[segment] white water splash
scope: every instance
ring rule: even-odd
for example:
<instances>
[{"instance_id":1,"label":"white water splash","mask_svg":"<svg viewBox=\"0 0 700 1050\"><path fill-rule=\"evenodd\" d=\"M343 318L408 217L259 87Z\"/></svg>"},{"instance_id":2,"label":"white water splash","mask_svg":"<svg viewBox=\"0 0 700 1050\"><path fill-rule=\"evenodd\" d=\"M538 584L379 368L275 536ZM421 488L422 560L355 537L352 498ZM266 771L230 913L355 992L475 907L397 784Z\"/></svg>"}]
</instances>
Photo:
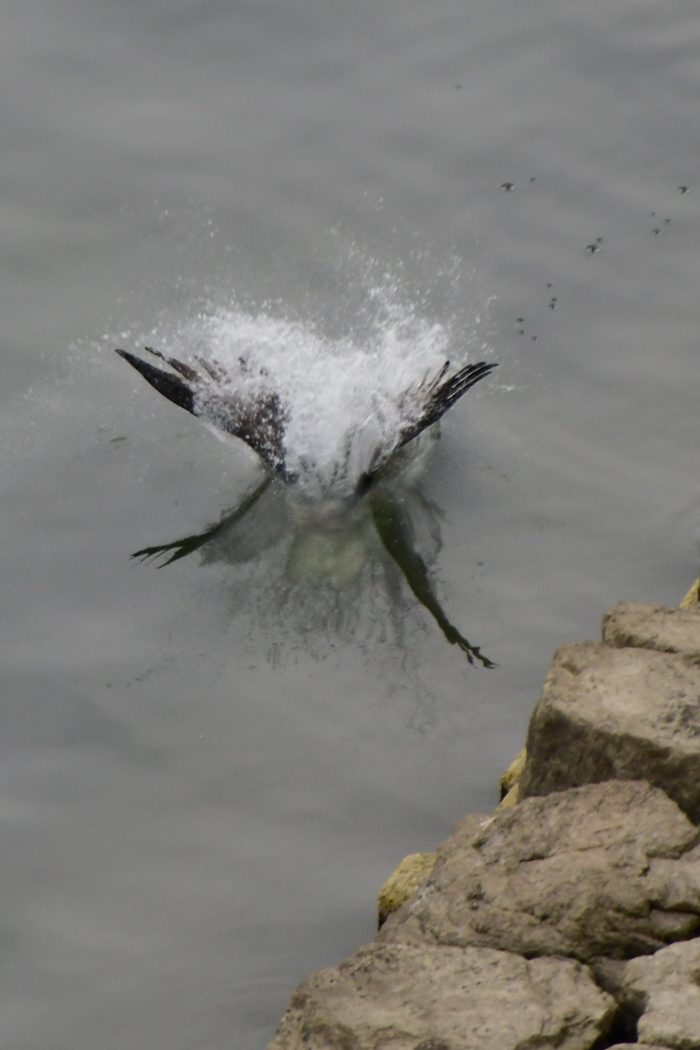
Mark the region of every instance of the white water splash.
<instances>
[{"instance_id":1,"label":"white water splash","mask_svg":"<svg viewBox=\"0 0 700 1050\"><path fill-rule=\"evenodd\" d=\"M395 446L400 429L420 412L421 402L415 395L421 384L437 375L448 359L454 370L466 362L470 344L474 345L478 316L455 354L456 337L450 326L421 317L414 308L383 298L376 308L376 317L360 338L322 335L315 325L274 315L268 310L255 315L240 309L211 309L179 328L177 353L189 357L193 351L221 364L231 378L224 388L243 396L276 393L285 407L285 464L288 472L296 477L298 487L309 496L350 496L378 449L387 457Z\"/></svg>"}]
</instances>

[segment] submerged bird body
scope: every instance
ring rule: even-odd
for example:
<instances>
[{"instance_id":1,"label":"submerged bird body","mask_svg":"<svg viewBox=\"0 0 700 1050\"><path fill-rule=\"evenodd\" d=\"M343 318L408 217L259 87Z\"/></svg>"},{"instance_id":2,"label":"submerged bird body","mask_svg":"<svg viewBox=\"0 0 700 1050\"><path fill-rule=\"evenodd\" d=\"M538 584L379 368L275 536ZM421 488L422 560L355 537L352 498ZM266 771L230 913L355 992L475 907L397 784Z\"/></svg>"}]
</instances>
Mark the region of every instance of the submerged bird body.
<instances>
[{"instance_id":1,"label":"submerged bird body","mask_svg":"<svg viewBox=\"0 0 700 1050\"><path fill-rule=\"evenodd\" d=\"M164 397L207 423L216 431L239 438L255 451L275 473L288 483L298 480L299 464L305 466L309 456L297 456L296 470L290 463L290 450L287 445L288 429L294 421L293 408L274 390L269 389L263 374L257 387L239 389L227 371L217 362L203 358L196 358L199 369L151 348L146 351L168 364L173 371L167 371L125 350L115 351L126 360ZM394 408L393 426L380 413L370 422L369 416L341 437L338 460L322 489L349 482L352 491L360 495L369 488L374 478L394 453L435 423L474 385L497 367L495 363L480 362L464 366L447 379L449 361L431 378L426 378L402 394Z\"/></svg>"}]
</instances>

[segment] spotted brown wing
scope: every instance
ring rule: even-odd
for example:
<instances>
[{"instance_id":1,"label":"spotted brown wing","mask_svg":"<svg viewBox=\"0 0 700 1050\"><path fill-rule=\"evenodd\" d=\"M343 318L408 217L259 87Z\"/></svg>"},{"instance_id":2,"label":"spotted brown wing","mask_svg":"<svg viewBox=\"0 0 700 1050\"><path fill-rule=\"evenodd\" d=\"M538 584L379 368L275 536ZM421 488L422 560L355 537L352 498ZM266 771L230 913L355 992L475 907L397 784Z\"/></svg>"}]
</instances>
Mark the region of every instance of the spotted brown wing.
<instances>
[{"instance_id":1,"label":"spotted brown wing","mask_svg":"<svg viewBox=\"0 0 700 1050\"><path fill-rule=\"evenodd\" d=\"M221 389L221 384L229 378L221 368L211 365L206 368L204 377L191 366L151 348L146 348L150 353L164 361L178 374L174 375L129 352L117 348L116 352L141 374L151 386L173 403L221 430L242 440L275 470L286 478L284 463L284 434L285 412L278 394L264 392L255 397L246 397Z\"/></svg>"},{"instance_id":2,"label":"spotted brown wing","mask_svg":"<svg viewBox=\"0 0 700 1050\"><path fill-rule=\"evenodd\" d=\"M447 364L428 388L428 396L422 414L414 421L401 430L397 449L401 447L416 437L424 430L439 420L471 387L491 373L494 368L498 367L497 363L482 362L466 365L450 378L441 382L447 368Z\"/></svg>"}]
</instances>

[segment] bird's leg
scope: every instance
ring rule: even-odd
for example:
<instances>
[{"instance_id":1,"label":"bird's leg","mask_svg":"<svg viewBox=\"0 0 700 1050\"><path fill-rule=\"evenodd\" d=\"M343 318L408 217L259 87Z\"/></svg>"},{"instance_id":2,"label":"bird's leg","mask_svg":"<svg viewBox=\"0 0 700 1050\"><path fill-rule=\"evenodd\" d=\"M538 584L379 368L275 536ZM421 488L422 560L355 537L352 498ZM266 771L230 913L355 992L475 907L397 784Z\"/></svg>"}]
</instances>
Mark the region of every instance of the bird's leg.
<instances>
[{"instance_id":1,"label":"bird's leg","mask_svg":"<svg viewBox=\"0 0 700 1050\"><path fill-rule=\"evenodd\" d=\"M248 513L270 485L273 477L272 473L266 473L259 485L249 491L231 512L224 515L220 521L202 533L193 535L165 544L148 547L131 554L131 558L139 558L143 560L173 552L159 567L170 564L196 551L216 536L241 519Z\"/></svg>"},{"instance_id":2,"label":"bird's leg","mask_svg":"<svg viewBox=\"0 0 700 1050\"><path fill-rule=\"evenodd\" d=\"M399 501L392 498L388 491L377 488L369 491L369 499L375 527L386 550L399 567L415 597L432 615L449 643L457 645L465 654L471 665L478 659L488 669L496 666L491 660L481 653L480 648L471 644L447 618L433 590L426 565L414 545L410 519Z\"/></svg>"}]
</instances>

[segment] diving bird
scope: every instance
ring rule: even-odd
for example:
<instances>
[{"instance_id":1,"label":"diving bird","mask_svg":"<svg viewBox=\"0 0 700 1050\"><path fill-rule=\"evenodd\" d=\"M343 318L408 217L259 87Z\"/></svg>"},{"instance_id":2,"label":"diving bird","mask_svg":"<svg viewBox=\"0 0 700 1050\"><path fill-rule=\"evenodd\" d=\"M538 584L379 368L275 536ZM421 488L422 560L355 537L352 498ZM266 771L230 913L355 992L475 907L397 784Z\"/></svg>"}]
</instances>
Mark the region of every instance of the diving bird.
<instances>
[{"instance_id":1,"label":"diving bird","mask_svg":"<svg viewBox=\"0 0 700 1050\"><path fill-rule=\"evenodd\" d=\"M276 391L266 386L264 370L257 385L244 384L238 388L228 371L218 361L195 356L198 368L147 346L146 352L170 366L170 372L123 349L115 350L163 396L219 431L239 438L258 454L273 472L290 484L297 479L285 441L288 427L293 417L293 406ZM363 467L356 474L353 483L356 494L364 493L392 454L439 420L468 390L497 367L496 363L482 361L461 367L449 377L450 362L446 361L436 375L426 377L400 397L396 406L398 422L389 433L375 434L371 439L373 443L364 455ZM355 438L355 432L347 436L345 455L350 460L352 443ZM247 363L240 358L241 370L245 372ZM325 395L321 388L319 398Z\"/></svg>"}]
</instances>

